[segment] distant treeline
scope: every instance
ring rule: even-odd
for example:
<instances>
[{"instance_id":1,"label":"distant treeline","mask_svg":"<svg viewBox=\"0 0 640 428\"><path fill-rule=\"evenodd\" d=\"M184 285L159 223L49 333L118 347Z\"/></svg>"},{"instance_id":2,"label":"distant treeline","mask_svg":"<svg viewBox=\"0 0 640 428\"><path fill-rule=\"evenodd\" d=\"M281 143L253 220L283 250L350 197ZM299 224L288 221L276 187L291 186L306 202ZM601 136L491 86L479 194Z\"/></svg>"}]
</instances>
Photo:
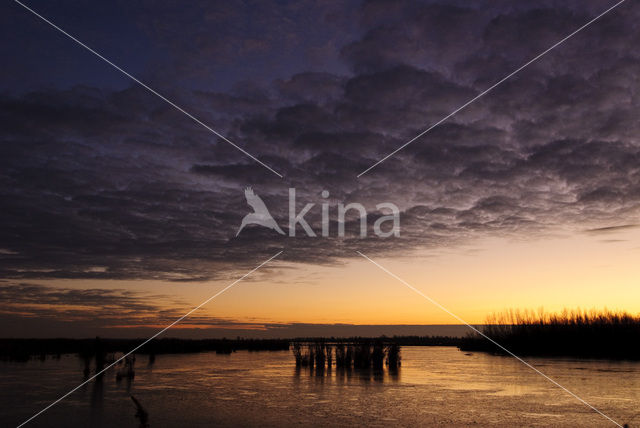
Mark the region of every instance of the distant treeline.
<instances>
[{"instance_id":1,"label":"distant treeline","mask_svg":"<svg viewBox=\"0 0 640 428\"><path fill-rule=\"evenodd\" d=\"M435 336L384 337L378 338L363 338L359 337L345 338L316 338L274 339L247 339L243 338L229 339L187 339L167 338L155 339L139 349L136 353L153 355L179 353L214 352L226 354L241 350L256 351L268 351L289 350L291 344L312 342L335 343L352 343L356 341L383 339L386 343L394 343L400 346L459 346L462 339L458 338ZM84 357L98 354L127 352L142 343L145 339L114 339L104 338L82 339L61 339L0 339L0 360L26 361L33 358L45 359L49 357L58 357L63 354L77 354Z\"/></svg>"},{"instance_id":2,"label":"distant treeline","mask_svg":"<svg viewBox=\"0 0 640 428\"><path fill-rule=\"evenodd\" d=\"M24 361L34 358L44 359L48 356L56 358L63 354L77 354L81 356L86 356L109 353L128 352L146 339L109 339L96 338L92 339L0 339L0 360ZM169 338L164 338L151 341L135 352L139 354L147 354L151 355L205 352L212 351L225 354L240 350L263 351L288 350L290 341L281 339L200 339L196 340Z\"/></svg>"},{"instance_id":3,"label":"distant treeline","mask_svg":"<svg viewBox=\"0 0 640 428\"><path fill-rule=\"evenodd\" d=\"M488 318L485 324L477 327L486 335L517 355L528 356L560 356L584 358L599 358L640 360L640 316L624 312L567 310L556 314L512 310ZM306 346L310 344L343 348L335 346L379 341L385 346L456 346L465 351L481 351L505 355L503 350L477 333L463 337L435 336L351 337L347 338L325 337L311 337L288 339L186 339L168 338L154 339L135 353L153 356L159 354L209 352L213 351L226 354L241 350L258 351L288 350L296 344ZM101 355L127 352L142 343L145 339L0 339L0 360L26 361L33 358L58 357L63 354L76 354L85 359Z\"/></svg>"},{"instance_id":4,"label":"distant treeline","mask_svg":"<svg viewBox=\"0 0 640 428\"><path fill-rule=\"evenodd\" d=\"M514 310L489 317L486 324L480 328L483 333L510 351L520 356L541 356L640 360L640 316L624 312L568 310L558 313L547 314L541 311L512 311ZM505 355L504 351L479 334L471 334L462 340L460 349L464 351L482 351Z\"/></svg>"},{"instance_id":5,"label":"distant treeline","mask_svg":"<svg viewBox=\"0 0 640 428\"><path fill-rule=\"evenodd\" d=\"M389 337L385 336L375 337L365 337L355 336L353 337L311 337L290 339L291 343L320 343L341 344L368 342L381 341L385 343L392 343L401 346L460 346L462 338L446 336L395 336Z\"/></svg>"}]
</instances>

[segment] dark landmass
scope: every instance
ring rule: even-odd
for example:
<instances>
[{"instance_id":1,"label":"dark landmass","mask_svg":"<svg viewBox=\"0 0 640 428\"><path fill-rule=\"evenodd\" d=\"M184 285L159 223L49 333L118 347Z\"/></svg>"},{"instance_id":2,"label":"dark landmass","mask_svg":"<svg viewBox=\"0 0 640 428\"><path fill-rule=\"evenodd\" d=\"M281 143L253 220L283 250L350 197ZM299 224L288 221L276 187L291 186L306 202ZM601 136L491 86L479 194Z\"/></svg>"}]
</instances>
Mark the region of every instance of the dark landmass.
<instances>
[{"instance_id":1,"label":"dark landmass","mask_svg":"<svg viewBox=\"0 0 640 428\"><path fill-rule=\"evenodd\" d=\"M559 314L552 314L512 311L489 318L484 325L477 326L483 333L518 356L536 356L640 360L640 317L623 312L599 311L565 311ZM136 351L136 354L147 354L151 358L160 354L208 352L227 354L240 350L257 351L277 351L312 345L326 350L327 345L339 350L342 346L380 343L384 346L456 346L463 351L486 352L499 355L507 355L505 351L479 334L471 334L464 337L439 336L319 337L301 337L290 339L250 339L246 338L224 339L189 339L167 338L155 339ZM127 353L146 339L94 339L0 339L0 360L23 361L36 358L58 357L63 354L75 354L86 360L97 357L100 361L108 354Z\"/></svg>"},{"instance_id":2,"label":"dark landmass","mask_svg":"<svg viewBox=\"0 0 640 428\"><path fill-rule=\"evenodd\" d=\"M605 359L640 360L640 317L623 312L599 311L565 311L559 314L552 314L512 311L492 317L489 322L480 328L483 333L510 351L519 356L563 357ZM507 355L505 351L477 333L462 339L459 348L464 351L478 351L496 354Z\"/></svg>"},{"instance_id":3,"label":"dark landmass","mask_svg":"<svg viewBox=\"0 0 640 428\"><path fill-rule=\"evenodd\" d=\"M147 339L109 339L95 338L93 339L0 339L0 360L26 361L32 358L46 359L48 357L58 357L63 354L77 354L82 357L100 354L126 353ZM239 350L260 351L289 350L290 341L278 339L203 339L199 340L164 338L152 341L137 350L135 354L149 354L147 355L190 353L213 351L220 353L229 353Z\"/></svg>"},{"instance_id":4,"label":"dark landmass","mask_svg":"<svg viewBox=\"0 0 640 428\"><path fill-rule=\"evenodd\" d=\"M367 341L381 340L394 343L400 346L460 346L461 338L442 336L412 336L388 338L384 336L380 338L364 338L360 337L342 338L317 338L273 339L247 339L243 338L229 339L188 339L166 338L153 340L135 352L135 353L153 355L178 353L215 352L225 354L241 350L256 351L267 351L288 350L293 343L349 343ZM77 354L83 357L99 354L116 353L125 353L142 343L146 339L114 339L104 338L82 339L15 339L0 339L0 360L25 361L34 358L46 359L48 357L56 358L63 354Z\"/></svg>"},{"instance_id":5,"label":"dark landmass","mask_svg":"<svg viewBox=\"0 0 640 428\"><path fill-rule=\"evenodd\" d=\"M372 337L352 336L354 337L311 337L290 339L291 343L317 343L338 344L361 343L381 341L385 343L392 343L401 346L459 346L462 342L460 337L442 336L398 336L388 337L386 336Z\"/></svg>"}]
</instances>

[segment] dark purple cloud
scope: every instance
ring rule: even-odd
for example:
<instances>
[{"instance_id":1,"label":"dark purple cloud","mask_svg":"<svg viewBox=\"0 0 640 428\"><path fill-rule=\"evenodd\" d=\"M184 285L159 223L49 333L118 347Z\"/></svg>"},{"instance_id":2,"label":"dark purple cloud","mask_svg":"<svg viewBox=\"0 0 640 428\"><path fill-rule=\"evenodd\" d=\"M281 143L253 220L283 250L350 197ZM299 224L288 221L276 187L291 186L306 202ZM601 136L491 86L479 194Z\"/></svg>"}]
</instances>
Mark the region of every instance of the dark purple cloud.
<instances>
[{"instance_id":1,"label":"dark purple cloud","mask_svg":"<svg viewBox=\"0 0 640 428\"><path fill-rule=\"evenodd\" d=\"M49 88L16 93L7 87L0 97L0 249L0 275L6 278L155 278L181 280L213 278L256 265L284 247L286 260L333 264L359 250L369 254L398 254L419 248L439 249L478 237L545 232L557 227L574 230L636 223L640 200L639 87L639 8L633 3L625 4L360 179L355 175L611 5L605 2L476 3L368 1L358 6L309 2L306 6L241 2L223 7L198 2L187 7L131 9L136 27L158 52L136 65L156 88L285 176L282 180L145 90L136 86L113 88L91 79L77 79L85 85L67 86L52 78ZM317 203L306 219L319 231L321 190L330 191L333 238L285 237L254 227L234 238L238 225L248 211L243 194L245 186L253 186L286 232L288 187L298 188L299 209L307 202ZM372 226L376 204L389 201L402 208L401 238L357 238L357 219L349 219L347 238L335 238L336 203L360 202L368 207Z\"/></svg>"}]
</instances>

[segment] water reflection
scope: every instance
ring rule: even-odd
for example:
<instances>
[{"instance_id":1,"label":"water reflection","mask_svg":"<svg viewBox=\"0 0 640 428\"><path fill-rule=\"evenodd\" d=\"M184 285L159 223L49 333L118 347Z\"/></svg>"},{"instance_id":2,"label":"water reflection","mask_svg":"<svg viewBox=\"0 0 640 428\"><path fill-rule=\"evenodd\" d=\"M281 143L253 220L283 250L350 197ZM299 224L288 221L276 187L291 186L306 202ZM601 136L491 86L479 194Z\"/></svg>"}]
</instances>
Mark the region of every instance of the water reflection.
<instances>
[{"instance_id":1,"label":"water reflection","mask_svg":"<svg viewBox=\"0 0 640 428\"><path fill-rule=\"evenodd\" d=\"M297 366L290 350L254 353L241 351L226 355L210 353L163 355L150 367L146 358L137 366L135 378L116 380L115 370L109 372L99 381L92 381L43 415L43 426L87 427L107 427L170 426L283 426L312 424L319 426L529 426L533 427L560 426L605 427L596 414L516 360L479 353L468 356L452 347L404 347L402 367L394 368L384 364L382 369L336 366L335 347L330 365ZM544 368L544 372L621 422L638 427L637 404L640 400L640 363L549 359L530 359L533 365ZM0 362L0 404L0 426L15 426L30 416L41 403L56 400L66 385L80 383L84 366L83 358L67 355L58 361L15 363ZM138 409L130 396L136 397L144 412ZM91 373L96 368L91 360Z\"/></svg>"},{"instance_id":2,"label":"water reflection","mask_svg":"<svg viewBox=\"0 0 640 428\"><path fill-rule=\"evenodd\" d=\"M104 399L104 383L102 377L98 377L91 385L90 398L90 418L93 426L99 426L103 417L104 411L103 407Z\"/></svg>"},{"instance_id":3,"label":"water reflection","mask_svg":"<svg viewBox=\"0 0 640 428\"><path fill-rule=\"evenodd\" d=\"M299 383L301 377L305 377L312 378L316 384L323 384L327 381L335 380L339 384L349 383L353 380L363 383L401 382L400 375L401 371L399 367L382 369L369 367L370 368L344 367L337 367L311 366L303 367L298 365L294 367L294 382Z\"/></svg>"},{"instance_id":4,"label":"water reflection","mask_svg":"<svg viewBox=\"0 0 640 428\"><path fill-rule=\"evenodd\" d=\"M398 379L398 370L400 366L400 347L394 343L386 342L381 339L372 340L362 339L350 341L329 342L322 340L311 342L297 342L293 344L292 349L297 369L302 368L308 368L311 375L314 371L317 378L324 379L326 373L330 378L334 366L333 362L335 357L335 367L338 378L350 377L352 370L362 382L383 382L385 378L384 373L385 366L389 371L389 379ZM295 372L300 375L300 369Z\"/></svg>"}]
</instances>

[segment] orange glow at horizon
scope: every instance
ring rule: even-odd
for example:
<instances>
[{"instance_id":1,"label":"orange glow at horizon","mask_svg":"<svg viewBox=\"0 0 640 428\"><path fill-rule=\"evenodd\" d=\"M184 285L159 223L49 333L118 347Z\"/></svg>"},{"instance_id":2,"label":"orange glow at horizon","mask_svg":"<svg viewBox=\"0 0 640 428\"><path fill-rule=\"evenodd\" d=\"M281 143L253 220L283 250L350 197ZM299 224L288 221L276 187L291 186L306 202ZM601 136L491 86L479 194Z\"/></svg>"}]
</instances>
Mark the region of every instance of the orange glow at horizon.
<instances>
[{"instance_id":1,"label":"orange glow at horizon","mask_svg":"<svg viewBox=\"0 0 640 428\"><path fill-rule=\"evenodd\" d=\"M640 312L640 289L637 284L640 273L640 231L627 231L604 235L583 234L518 242L501 239L484 240L473 245L435 253L425 251L391 257L368 256L471 324L483 323L488 315L510 309L543 309L547 312L560 311L565 308L625 310L634 313ZM321 266L276 262L270 270L256 272L250 280L239 283L195 313L192 328L201 328L207 324L198 321L198 317L211 317L246 325L292 323L333 324L460 324L457 320L418 295L368 261L359 257L338 266ZM124 288L142 293L170 296L185 303L187 310L207 299L233 280L178 284L159 281L54 280L45 282L49 285L78 288ZM170 299L165 302L154 302L171 308Z\"/></svg>"}]
</instances>

